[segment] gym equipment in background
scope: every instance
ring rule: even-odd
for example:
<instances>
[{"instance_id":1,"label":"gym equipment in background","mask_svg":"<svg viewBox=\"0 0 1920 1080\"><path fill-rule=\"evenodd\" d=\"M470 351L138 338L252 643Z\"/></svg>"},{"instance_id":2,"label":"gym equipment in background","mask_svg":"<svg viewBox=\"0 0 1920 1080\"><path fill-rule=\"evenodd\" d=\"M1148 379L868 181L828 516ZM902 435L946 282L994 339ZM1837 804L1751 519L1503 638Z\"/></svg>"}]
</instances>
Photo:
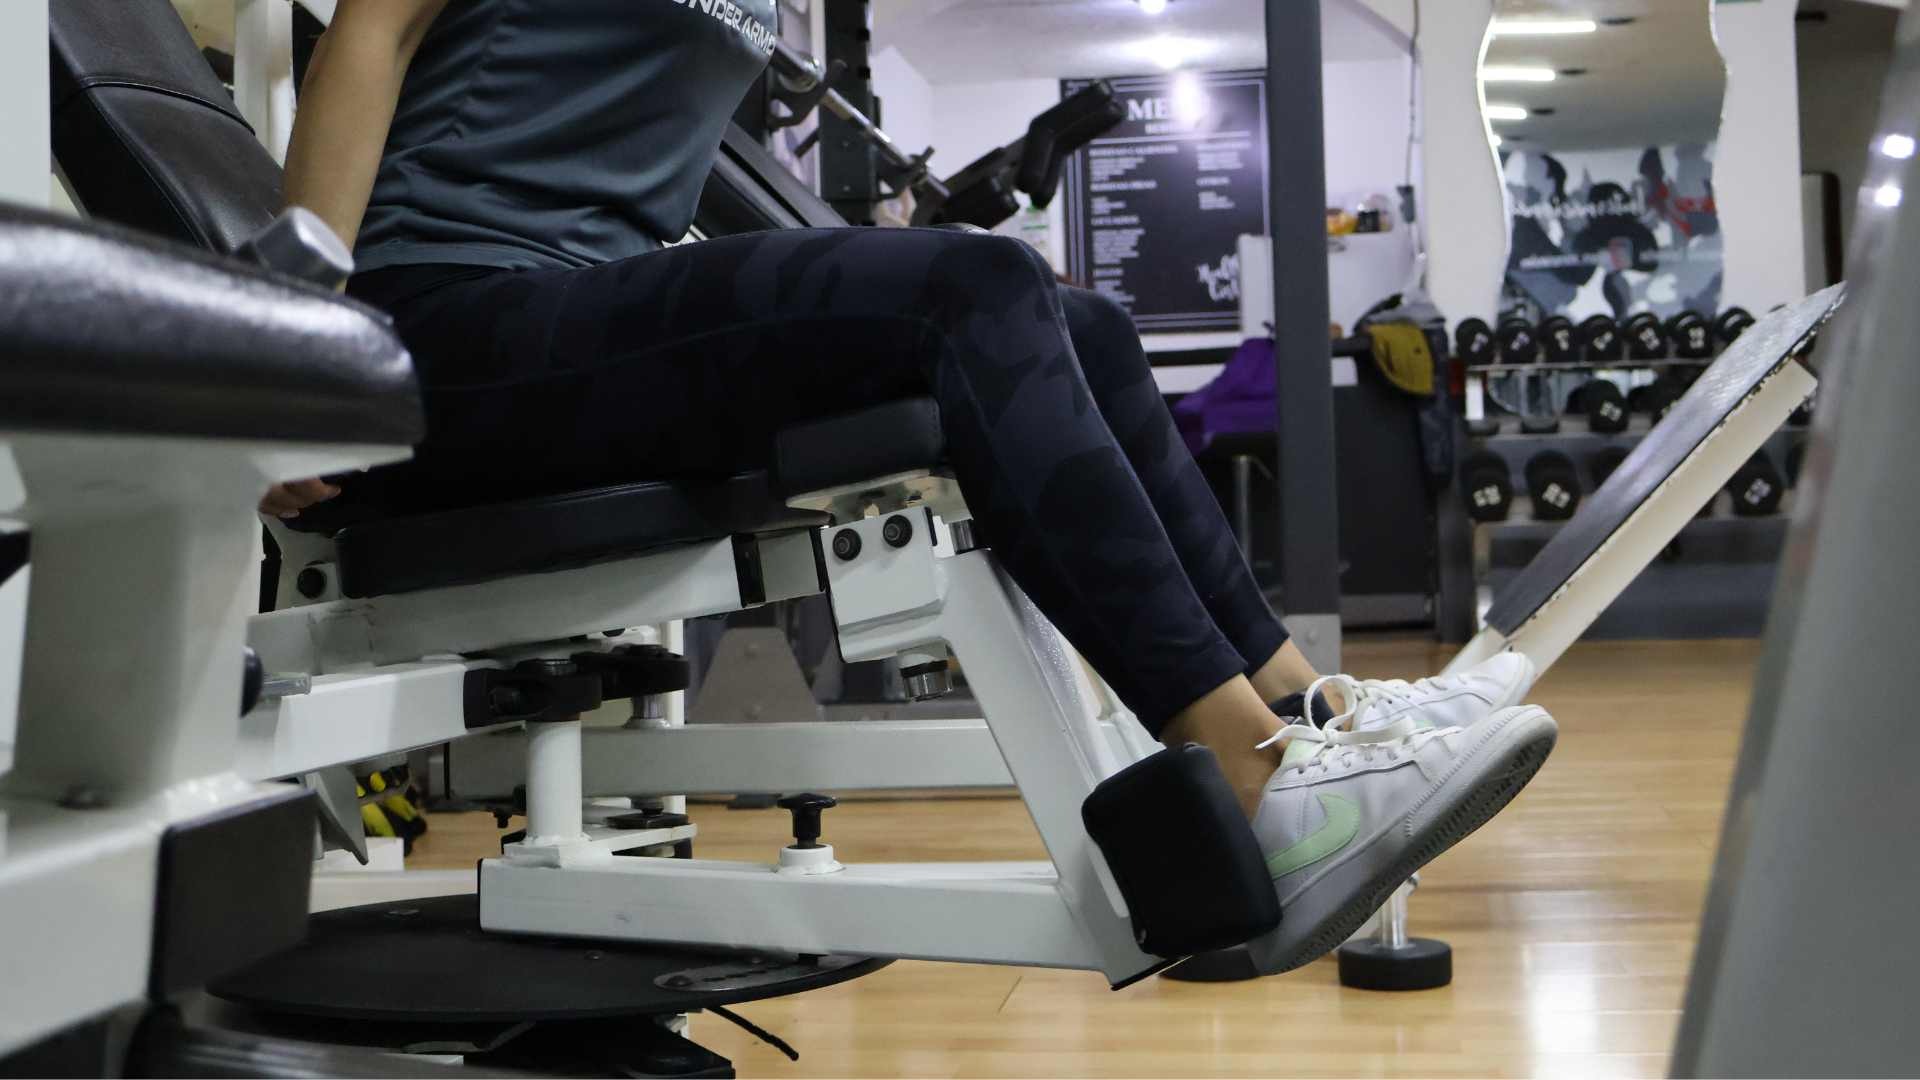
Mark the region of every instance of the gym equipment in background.
<instances>
[{"instance_id":1,"label":"gym equipment in background","mask_svg":"<svg viewBox=\"0 0 1920 1080\"><path fill-rule=\"evenodd\" d=\"M1727 490L1732 494L1734 514L1744 517L1767 517L1778 512L1787 485L1781 474L1763 449L1755 452L1727 483Z\"/></svg>"},{"instance_id":2,"label":"gym equipment in background","mask_svg":"<svg viewBox=\"0 0 1920 1080\"><path fill-rule=\"evenodd\" d=\"M1578 329L1579 339L1586 361L1591 364L1605 364L1619 360L1624 353L1626 342L1613 318L1603 314L1591 316L1581 322Z\"/></svg>"},{"instance_id":3,"label":"gym equipment in background","mask_svg":"<svg viewBox=\"0 0 1920 1080\"><path fill-rule=\"evenodd\" d=\"M1580 411L1586 415L1589 431L1602 434L1616 434L1627 430L1630 417L1630 410L1627 398L1612 380L1596 377L1577 388L1569 398L1568 411Z\"/></svg>"},{"instance_id":4,"label":"gym equipment in background","mask_svg":"<svg viewBox=\"0 0 1920 1080\"><path fill-rule=\"evenodd\" d=\"M1708 359L1714 354L1715 338L1714 329L1700 313L1688 309L1673 316L1665 323L1665 331L1675 356L1684 359Z\"/></svg>"},{"instance_id":5,"label":"gym equipment in background","mask_svg":"<svg viewBox=\"0 0 1920 1080\"><path fill-rule=\"evenodd\" d=\"M1583 492L1577 469L1569 456L1557 450L1544 450L1535 454L1526 462L1524 471L1535 518L1539 520L1565 520L1571 518L1578 509Z\"/></svg>"},{"instance_id":6,"label":"gym equipment in background","mask_svg":"<svg viewBox=\"0 0 1920 1080\"><path fill-rule=\"evenodd\" d=\"M1531 415L1522 417L1520 426L1522 433L1530 435L1549 435L1559 433L1561 425L1559 415L1551 413Z\"/></svg>"},{"instance_id":7,"label":"gym equipment in background","mask_svg":"<svg viewBox=\"0 0 1920 1080\"><path fill-rule=\"evenodd\" d=\"M1795 441L1787 453L1784 460L1784 473L1789 487L1798 487L1806 454L1807 444L1805 440Z\"/></svg>"},{"instance_id":8,"label":"gym equipment in background","mask_svg":"<svg viewBox=\"0 0 1920 1080\"><path fill-rule=\"evenodd\" d=\"M1665 328L1657 315L1643 312L1630 318L1623 329L1631 355L1635 360L1656 360L1668 358L1670 344Z\"/></svg>"},{"instance_id":9,"label":"gym equipment in background","mask_svg":"<svg viewBox=\"0 0 1920 1080\"><path fill-rule=\"evenodd\" d=\"M934 192L916 195L913 225L928 226L961 223L990 229L1014 216L1021 208L1015 192L1026 193L1032 206L1040 210L1049 206L1060 185L1063 170L1071 155L1124 120L1127 111L1108 82L1096 81L1034 118L1023 138L989 152L945 180L945 198Z\"/></svg>"},{"instance_id":10,"label":"gym equipment in background","mask_svg":"<svg viewBox=\"0 0 1920 1080\"><path fill-rule=\"evenodd\" d=\"M1724 349L1735 341L1756 322L1755 317L1746 309L1736 306L1724 310L1714 321L1714 336L1720 348Z\"/></svg>"},{"instance_id":11,"label":"gym equipment in background","mask_svg":"<svg viewBox=\"0 0 1920 1080\"><path fill-rule=\"evenodd\" d=\"M1490 451L1480 450L1467 457L1461 469L1462 484L1468 515L1477 522L1496 522L1508 520L1514 492L1509 468L1504 458Z\"/></svg>"},{"instance_id":12,"label":"gym equipment in background","mask_svg":"<svg viewBox=\"0 0 1920 1080\"><path fill-rule=\"evenodd\" d=\"M1608 446L1594 453L1588 464L1594 480L1595 489L1605 484L1607 480L1629 456L1628 448L1617 446Z\"/></svg>"},{"instance_id":13,"label":"gym equipment in background","mask_svg":"<svg viewBox=\"0 0 1920 1080\"><path fill-rule=\"evenodd\" d=\"M1582 345L1580 337L1572 321L1564 316L1554 315L1541 320L1536 329L1536 339L1539 343L1542 357L1546 363L1563 364L1578 363L1582 358Z\"/></svg>"},{"instance_id":14,"label":"gym equipment in background","mask_svg":"<svg viewBox=\"0 0 1920 1080\"><path fill-rule=\"evenodd\" d=\"M1484 320L1477 318L1467 318L1457 325L1454 338L1456 354L1470 367L1483 367L1499 362L1499 348L1493 330Z\"/></svg>"},{"instance_id":15,"label":"gym equipment in background","mask_svg":"<svg viewBox=\"0 0 1920 1080\"><path fill-rule=\"evenodd\" d=\"M1539 360L1540 346L1535 327L1524 318L1510 317L1501 321L1497 334L1500 346L1501 364L1530 364Z\"/></svg>"}]
</instances>

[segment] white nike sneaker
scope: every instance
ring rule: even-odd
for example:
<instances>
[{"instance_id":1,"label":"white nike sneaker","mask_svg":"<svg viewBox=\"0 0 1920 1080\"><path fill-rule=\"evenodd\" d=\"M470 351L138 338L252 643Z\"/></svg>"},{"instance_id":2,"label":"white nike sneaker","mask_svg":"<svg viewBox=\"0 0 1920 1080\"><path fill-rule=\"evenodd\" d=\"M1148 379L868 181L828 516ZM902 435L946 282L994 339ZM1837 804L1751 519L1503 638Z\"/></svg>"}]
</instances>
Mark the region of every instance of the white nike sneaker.
<instances>
[{"instance_id":1,"label":"white nike sneaker","mask_svg":"<svg viewBox=\"0 0 1920 1080\"><path fill-rule=\"evenodd\" d=\"M1331 676L1320 681L1337 681L1347 693L1350 711L1355 714L1353 729L1364 731L1386 727L1406 715L1413 719L1416 727L1468 727L1500 710L1520 705L1538 676L1531 659L1516 651L1505 651L1457 674L1432 676L1415 681L1374 679L1354 680L1344 676Z\"/></svg>"},{"instance_id":2,"label":"white nike sneaker","mask_svg":"<svg viewBox=\"0 0 1920 1080\"><path fill-rule=\"evenodd\" d=\"M1546 760L1557 738L1557 724L1542 708L1527 706L1504 709L1468 728L1418 726L1410 714L1374 731L1353 731L1351 713L1322 729L1305 723L1291 725L1262 746L1286 740L1283 763L1270 780L1254 825L1284 912L1278 929L1248 944L1257 968L1268 975L1292 970L1326 954L1350 936L1417 870L1487 822L1518 794Z\"/></svg>"}]
</instances>

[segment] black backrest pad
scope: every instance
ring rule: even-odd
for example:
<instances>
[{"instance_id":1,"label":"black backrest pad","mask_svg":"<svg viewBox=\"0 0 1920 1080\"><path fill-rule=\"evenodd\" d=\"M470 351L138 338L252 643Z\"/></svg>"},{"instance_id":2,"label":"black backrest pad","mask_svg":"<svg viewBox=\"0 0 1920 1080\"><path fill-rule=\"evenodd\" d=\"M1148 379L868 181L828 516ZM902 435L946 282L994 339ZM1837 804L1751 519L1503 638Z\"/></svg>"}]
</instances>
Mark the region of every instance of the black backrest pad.
<instances>
[{"instance_id":1,"label":"black backrest pad","mask_svg":"<svg viewBox=\"0 0 1920 1080\"><path fill-rule=\"evenodd\" d=\"M53 154L78 199L88 213L216 251L229 251L272 219L280 205L280 170L246 124L200 53L169 0L56 0L49 6Z\"/></svg>"},{"instance_id":2,"label":"black backrest pad","mask_svg":"<svg viewBox=\"0 0 1920 1080\"><path fill-rule=\"evenodd\" d=\"M0 429L199 436L344 444L412 445L425 428L408 355L377 311L318 288L131 230L0 205Z\"/></svg>"}]
</instances>

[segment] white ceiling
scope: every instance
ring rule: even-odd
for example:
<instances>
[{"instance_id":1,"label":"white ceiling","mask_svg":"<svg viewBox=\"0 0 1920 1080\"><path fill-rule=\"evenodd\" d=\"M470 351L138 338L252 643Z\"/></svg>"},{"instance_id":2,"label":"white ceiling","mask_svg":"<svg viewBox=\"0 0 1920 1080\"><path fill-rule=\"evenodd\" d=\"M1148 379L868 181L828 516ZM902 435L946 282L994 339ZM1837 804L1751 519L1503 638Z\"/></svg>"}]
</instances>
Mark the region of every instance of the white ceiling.
<instances>
[{"instance_id":1,"label":"white ceiling","mask_svg":"<svg viewBox=\"0 0 1920 1080\"><path fill-rule=\"evenodd\" d=\"M1712 141L1718 133L1725 70L1712 34L1710 0L1495 0L1498 17L1631 17L1636 21L1624 26L1602 26L1592 34L1557 37L1497 37L1488 45L1486 64L1586 69L1586 74L1545 84L1503 84L1486 86L1487 101L1556 109L1554 115L1492 124L1511 147L1565 150Z\"/></svg>"},{"instance_id":2,"label":"white ceiling","mask_svg":"<svg viewBox=\"0 0 1920 1080\"><path fill-rule=\"evenodd\" d=\"M1259 67L1265 63L1263 0L1170 0L1166 13L1153 18L1142 13L1134 0L878 0L874 5L874 47L896 47L931 83L967 83L1019 78L1101 77L1151 73L1157 68L1141 51L1142 43L1159 34L1192 41L1196 57L1191 66L1213 69ZM1405 39L1357 0L1327 0L1323 5L1323 50L1327 60L1387 59L1406 55Z\"/></svg>"}]
</instances>

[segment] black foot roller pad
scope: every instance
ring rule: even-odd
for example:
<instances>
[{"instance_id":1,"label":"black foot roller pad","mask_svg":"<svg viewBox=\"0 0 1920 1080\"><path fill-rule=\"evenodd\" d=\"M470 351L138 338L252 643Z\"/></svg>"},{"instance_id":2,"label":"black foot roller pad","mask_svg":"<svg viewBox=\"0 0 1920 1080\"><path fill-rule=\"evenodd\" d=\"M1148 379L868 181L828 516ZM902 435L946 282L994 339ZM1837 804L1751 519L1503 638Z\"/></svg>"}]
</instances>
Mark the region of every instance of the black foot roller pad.
<instances>
[{"instance_id":1,"label":"black foot roller pad","mask_svg":"<svg viewBox=\"0 0 1920 1080\"><path fill-rule=\"evenodd\" d=\"M1211 750L1195 745L1161 751L1126 768L1100 783L1082 806L1087 831L1103 853L1129 909L1137 942L1144 951L1170 960L1240 945L1277 927L1281 916L1277 895L1253 833Z\"/></svg>"},{"instance_id":2,"label":"black foot roller pad","mask_svg":"<svg viewBox=\"0 0 1920 1080\"><path fill-rule=\"evenodd\" d=\"M1339 976L1343 986L1365 990L1400 991L1433 989L1448 985L1452 978L1452 953L1448 944L1433 939L1409 938L1406 945L1395 948L1374 940L1355 941L1342 946L1338 951Z\"/></svg>"},{"instance_id":3,"label":"black foot roller pad","mask_svg":"<svg viewBox=\"0 0 1920 1080\"><path fill-rule=\"evenodd\" d=\"M479 929L477 894L361 906L313 915L309 936L302 945L212 984L216 997L268 1013L408 1024L475 1024L673 1014L791 994L847 981L883 968L889 960L843 956L806 957L652 944L494 934Z\"/></svg>"}]
</instances>

